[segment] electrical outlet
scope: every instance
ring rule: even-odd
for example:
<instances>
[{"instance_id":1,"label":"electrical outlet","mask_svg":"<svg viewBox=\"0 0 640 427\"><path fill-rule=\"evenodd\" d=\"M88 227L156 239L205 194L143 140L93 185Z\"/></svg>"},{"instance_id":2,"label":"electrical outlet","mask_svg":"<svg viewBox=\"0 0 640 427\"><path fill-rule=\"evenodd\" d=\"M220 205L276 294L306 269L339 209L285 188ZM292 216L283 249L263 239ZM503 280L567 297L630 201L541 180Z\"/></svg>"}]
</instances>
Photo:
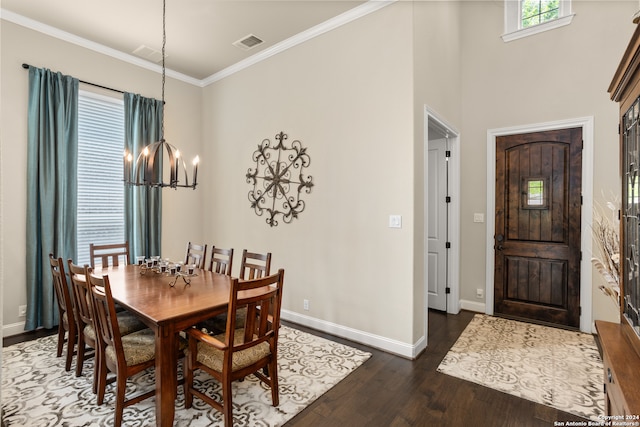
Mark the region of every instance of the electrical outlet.
<instances>
[{"instance_id":1,"label":"electrical outlet","mask_svg":"<svg viewBox=\"0 0 640 427\"><path fill-rule=\"evenodd\" d=\"M303 309L306 311L310 310L309 309L309 300L305 299L303 301Z\"/></svg>"},{"instance_id":2,"label":"electrical outlet","mask_svg":"<svg viewBox=\"0 0 640 427\"><path fill-rule=\"evenodd\" d=\"M483 298L484 294L484 290L481 288L477 288L476 293L476 297L480 299Z\"/></svg>"},{"instance_id":3,"label":"electrical outlet","mask_svg":"<svg viewBox=\"0 0 640 427\"><path fill-rule=\"evenodd\" d=\"M26 316L26 312L27 306L25 305L20 305L18 308L18 316L20 317L24 317Z\"/></svg>"}]
</instances>

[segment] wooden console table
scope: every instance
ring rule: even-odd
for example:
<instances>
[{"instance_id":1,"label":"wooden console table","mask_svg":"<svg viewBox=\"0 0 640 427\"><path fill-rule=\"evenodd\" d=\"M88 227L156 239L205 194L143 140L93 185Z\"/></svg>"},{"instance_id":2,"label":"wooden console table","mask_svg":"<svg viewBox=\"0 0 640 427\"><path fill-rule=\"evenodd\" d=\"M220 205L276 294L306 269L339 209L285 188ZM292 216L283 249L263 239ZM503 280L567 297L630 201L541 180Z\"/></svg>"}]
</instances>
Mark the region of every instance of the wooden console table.
<instances>
[{"instance_id":1,"label":"wooden console table","mask_svg":"<svg viewBox=\"0 0 640 427\"><path fill-rule=\"evenodd\" d=\"M630 416L629 421L640 421L632 416L640 416L640 385L638 381L640 374L640 358L623 332L621 324L603 321L596 321L595 323L603 353L605 390L605 406L606 414L610 416L619 415L625 417Z\"/></svg>"}]
</instances>

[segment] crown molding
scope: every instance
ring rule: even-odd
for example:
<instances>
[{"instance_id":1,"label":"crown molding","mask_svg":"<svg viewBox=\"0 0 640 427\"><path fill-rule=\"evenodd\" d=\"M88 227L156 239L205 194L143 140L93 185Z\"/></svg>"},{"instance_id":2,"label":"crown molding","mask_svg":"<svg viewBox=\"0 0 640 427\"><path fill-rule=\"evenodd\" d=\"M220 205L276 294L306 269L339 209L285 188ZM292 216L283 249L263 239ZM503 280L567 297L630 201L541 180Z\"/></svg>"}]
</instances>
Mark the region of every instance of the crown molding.
<instances>
[{"instance_id":1,"label":"crown molding","mask_svg":"<svg viewBox=\"0 0 640 427\"><path fill-rule=\"evenodd\" d=\"M280 53L314 38L327 32L333 30L394 3L399 0L370 0L365 3L326 21L297 34L232 65L202 80L203 86L207 86L222 79Z\"/></svg>"},{"instance_id":2,"label":"crown molding","mask_svg":"<svg viewBox=\"0 0 640 427\"><path fill-rule=\"evenodd\" d=\"M284 51L303 43L327 32L342 26L394 3L399 0L368 0L368 1L352 9L274 45L201 80L166 68L166 76L200 87L204 87L247 68ZM0 19L19 25L44 34L97 52L114 58L158 73L162 72L161 66L134 56L72 34L4 9L0 9Z\"/></svg>"},{"instance_id":3,"label":"crown molding","mask_svg":"<svg viewBox=\"0 0 640 427\"><path fill-rule=\"evenodd\" d=\"M161 74L163 68L159 65L132 55L117 50L72 34L4 9L0 9L0 19L19 25L44 34L85 48L142 68ZM202 87L202 81L181 73L169 69L165 69L167 76L193 85Z\"/></svg>"}]
</instances>

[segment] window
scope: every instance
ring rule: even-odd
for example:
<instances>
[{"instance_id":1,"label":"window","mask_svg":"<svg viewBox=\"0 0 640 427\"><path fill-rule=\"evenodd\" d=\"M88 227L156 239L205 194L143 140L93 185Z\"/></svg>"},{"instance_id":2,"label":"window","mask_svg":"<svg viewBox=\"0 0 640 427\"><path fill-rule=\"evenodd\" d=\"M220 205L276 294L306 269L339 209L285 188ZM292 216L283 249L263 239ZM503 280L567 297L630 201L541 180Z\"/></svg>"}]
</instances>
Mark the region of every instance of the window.
<instances>
[{"instance_id":1,"label":"window","mask_svg":"<svg viewBox=\"0 0 640 427\"><path fill-rule=\"evenodd\" d=\"M547 180L548 179L540 177L525 177L523 180L523 189L522 193L523 197L523 202L522 209L539 209L548 207L547 199L548 201Z\"/></svg>"},{"instance_id":2,"label":"window","mask_svg":"<svg viewBox=\"0 0 640 427\"><path fill-rule=\"evenodd\" d=\"M521 4L521 27L524 28L550 21L559 17L559 0L523 0Z\"/></svg>"},{"instance_id":3,"label":"window","mask_svg":"<svg viewBox=\"0 0 640 427\"><path fill-rule=\"evenodd\" d=\"M501 38L506 42L570 24L574 15L571 12L571 0L504 0L505 14L505 33Z\"/></svg>"},{"instance_id":4,"label":"window","mask_svg":"<svg viewBox=\"0 0 640 427\"><path fill-rule=\"evenodd\" d=\"M78 163L77 167L78 181L77 230L77 264L89 264L89 243L101 244L125 242L125 233L123 167L124 137L124 105L123 100L98 95L90 92L80 91L78 103Z\"/></svg>"}]
</instances>

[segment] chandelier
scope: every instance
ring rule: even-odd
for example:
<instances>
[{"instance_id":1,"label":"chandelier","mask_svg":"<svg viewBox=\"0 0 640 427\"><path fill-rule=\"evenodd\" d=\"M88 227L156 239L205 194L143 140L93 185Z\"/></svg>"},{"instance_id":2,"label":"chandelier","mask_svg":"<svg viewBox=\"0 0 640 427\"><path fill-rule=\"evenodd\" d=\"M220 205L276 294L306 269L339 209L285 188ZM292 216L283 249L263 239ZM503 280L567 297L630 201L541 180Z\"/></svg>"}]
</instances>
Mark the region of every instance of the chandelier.
<instances>
[{"instance_id":1,"label":"chandelier","mask_svg":"<svg viewBox=\"0 0 640 427\"><path fill-rule=\"evenodd\" d=\"M125 149L124 156L124 179L125 185L134 186L161 187L160 188L168 187L176 189L179 187L195 189L197 184L197 175L199 156L193 158L192 180L190 184L185 163L179 150L164 139L164 113L162 117L160 140L152 143L144 147L133 164L133 154ZM163 30L162 53L162 105L165 106L165 83L166 75L165 58L166 36L166 0L163 0L163 20L162 24ZM179 181L180 174L184 176L184 182ZM168 174L168 181L164 180ZM164 159L166 152L167 160Z\"/></svg>"}]
</instances>

